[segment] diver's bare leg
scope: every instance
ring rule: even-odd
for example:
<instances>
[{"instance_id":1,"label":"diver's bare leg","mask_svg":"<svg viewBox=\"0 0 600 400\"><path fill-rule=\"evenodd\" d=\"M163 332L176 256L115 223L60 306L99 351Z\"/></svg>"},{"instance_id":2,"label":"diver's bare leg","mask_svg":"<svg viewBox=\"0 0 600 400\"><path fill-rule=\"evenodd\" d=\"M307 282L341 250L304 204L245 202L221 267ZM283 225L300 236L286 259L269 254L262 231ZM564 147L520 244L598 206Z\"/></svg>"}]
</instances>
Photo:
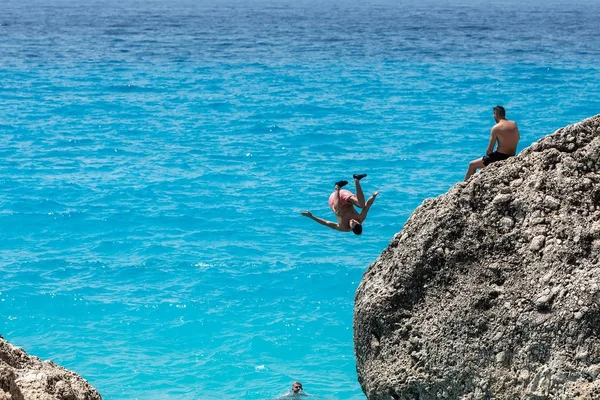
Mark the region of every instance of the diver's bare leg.
<instances>
[{"instance_id":1,"label":"diver's bare leg","mask_svg":"<svg viewBox=\"0 0 600 400\"><path fill-rule=\"evenodd\" d=\"M356 201L355 205L360 208L364 208L365 206L365 198L360 184L360 180L366 176L366 174L355 174L354 177L354 181L356 189Z\"/></svg>"}]
</instances>

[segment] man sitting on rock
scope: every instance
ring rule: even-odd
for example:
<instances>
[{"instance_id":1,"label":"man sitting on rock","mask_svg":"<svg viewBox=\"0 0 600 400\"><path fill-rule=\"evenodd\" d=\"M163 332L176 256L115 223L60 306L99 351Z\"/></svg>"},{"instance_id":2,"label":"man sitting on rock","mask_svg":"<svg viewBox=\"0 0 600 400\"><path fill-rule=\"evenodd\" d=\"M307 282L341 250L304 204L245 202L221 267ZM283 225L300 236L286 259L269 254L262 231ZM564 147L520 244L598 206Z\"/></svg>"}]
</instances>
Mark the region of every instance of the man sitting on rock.
<instances>
[{"instance_id":1,"label":"man sitting on rock","mask_svg":"<svg viewBox=\"0 0 600 400\"><path fill-rule=\"evenodd\" d=\"M504 160L515 155L520 135L517 125L514 121L507 120L505 116L506 114L505 109L501 106L496 106L493 110L496 123L491 130L490 141L486 153L486 155L470 162L468 170L464 180L466 181L475 173L477 169L482 168L494 162ZM493 146L497 143L498 145L495 152Z\"/></svg>"},{"instance_id":2,"label":"man sitting on rock","mask_svg":"<svg viewBox=\"0 0 600 400\"><path fill-rule=\"evenodd\" d=\"M347 190L339 190L349 182L343 180L335 183L335 189L329 198L329 206L335 214L338 221L337 223L325 220L314 216L308 211L302 212L301 215L308 217L321 224L328 227L339 231L346 232L352 231L357 235L362 234L362 224L366 218L369 210L379 192L377 191L365 202L364 195L359 181L368 175L365 174L355 174L353 176L356 189L356 195ZM355 210L354 206L362 209L360 214Z\"/></svg>"}]
</instances>

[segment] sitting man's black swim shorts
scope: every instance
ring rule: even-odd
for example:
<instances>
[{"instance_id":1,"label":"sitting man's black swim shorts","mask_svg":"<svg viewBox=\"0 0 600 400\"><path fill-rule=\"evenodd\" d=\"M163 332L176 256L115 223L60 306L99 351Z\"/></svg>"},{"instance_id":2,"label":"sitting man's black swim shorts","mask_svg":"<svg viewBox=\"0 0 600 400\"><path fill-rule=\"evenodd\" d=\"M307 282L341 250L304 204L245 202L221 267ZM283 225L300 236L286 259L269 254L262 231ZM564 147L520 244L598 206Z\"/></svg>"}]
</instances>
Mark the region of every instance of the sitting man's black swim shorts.
<instances>
[{"instance_id":1,"label":"sitting man's black swim shorts","mask_svg":"<svg viewBox=\"0 0 600 400\"><path fill-rule=\"evenodd\" d=\"M512 156L513 155L509 155L502 153L500 153L495 151L489 155L487 155L483 156L483 164L486 166L494 162L499 161L505 160Z\"/></svg>"}]
</instances>

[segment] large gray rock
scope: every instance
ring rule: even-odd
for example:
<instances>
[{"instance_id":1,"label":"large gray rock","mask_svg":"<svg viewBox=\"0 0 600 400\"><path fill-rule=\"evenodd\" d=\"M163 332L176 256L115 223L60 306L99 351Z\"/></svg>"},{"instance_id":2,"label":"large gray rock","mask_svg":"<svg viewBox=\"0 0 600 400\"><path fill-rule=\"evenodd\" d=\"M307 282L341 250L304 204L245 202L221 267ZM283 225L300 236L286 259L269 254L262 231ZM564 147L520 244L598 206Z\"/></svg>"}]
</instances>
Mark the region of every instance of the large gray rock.
<instances>
[{"instance_id":1,"label":"large gray rock","mask_svg":"<svg viewBox=\"0 0 600 400\"><path fill-rule=\"evenodd\" d=\"M422 202L387 248L365 273L355 297L354 340L359 381L368 399L600 399L600 119L599 115L557 131L522 151L517 157L490 165L465 183L456 184L447 194Z\"/></svg>"},{"instance_id":2,"label":"large gray rock","mask_svg":"<svg viewBox=\"0 0 600 400\"><path fill-rule=\"evenodd\" d=\"M0 336L0 400L102 400L100 394L80 376L49 361L42 361L36 357L30 356L22 349L11 345Z\"/></svg>"}]
</instances>

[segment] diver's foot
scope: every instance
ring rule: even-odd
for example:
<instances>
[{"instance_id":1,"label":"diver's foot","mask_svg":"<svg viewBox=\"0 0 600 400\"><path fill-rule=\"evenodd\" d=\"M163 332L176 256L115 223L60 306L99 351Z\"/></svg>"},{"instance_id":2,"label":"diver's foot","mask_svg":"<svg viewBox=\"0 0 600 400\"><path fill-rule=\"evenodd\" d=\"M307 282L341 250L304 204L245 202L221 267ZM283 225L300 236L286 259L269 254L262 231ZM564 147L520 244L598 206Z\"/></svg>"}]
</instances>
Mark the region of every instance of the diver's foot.
<instances>
[{"instance_id":1,"label":"diver's foot","mask_svg":"<svg viewBox=\"0 0 600 400\"><path fill-rule=\"evenodd\" d=\"M372 197L375 198L379 195L379 193L381 192L377 191L373 193Z\"/></svg>"},{"instance_id":2,"label":"diver's foot","mask_svg":"<svg viewBox=\"0 0 600 400\"><path fill-rule=\"evenodd\" d=\"M367 176L367 174L354 174L353 177L354 179L359 181L363 178Z\"/></svg>"},{"instance_id":3,"label":"diver's foot","mask_svg":"<svg viewBox=\"0 0 600 400\"><path fill-rule=\"evenodd\" d=\"M349 183L347 182L349 181L343 180L336 182L335 185L336 186L340 188L341 188Z\"/></svg>"}]
</instances>

